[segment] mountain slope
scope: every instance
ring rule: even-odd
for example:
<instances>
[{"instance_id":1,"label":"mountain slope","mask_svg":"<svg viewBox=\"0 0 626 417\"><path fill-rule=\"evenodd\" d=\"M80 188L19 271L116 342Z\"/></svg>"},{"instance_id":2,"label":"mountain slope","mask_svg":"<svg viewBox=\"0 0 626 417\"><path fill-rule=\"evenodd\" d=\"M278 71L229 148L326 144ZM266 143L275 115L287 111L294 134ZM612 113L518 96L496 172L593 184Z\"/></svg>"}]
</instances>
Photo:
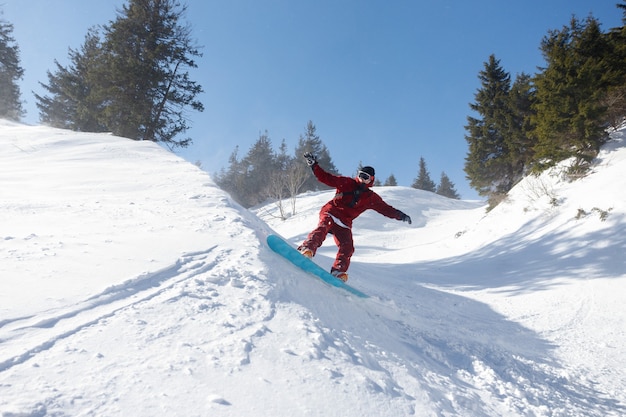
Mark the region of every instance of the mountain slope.
<instances>
[{"instance_id":1,"label":"mountain slope","mask_svg":"<svg viewBox=\"0 0 626 417\"><path fill-rule=\"evenodd\" d=\"M395 416L618 415L625 413L623 294L626 284L624 253L626 155L621 134L604 150L592 175L576 183L564 183L549 174L523 182L511 194L511 200L487 214L480 202L456 201L405 187L377 188L383 198L413 217L412 227L368 212L355 222L356 252L349 282L373 297L365 300L354 298L302 273L265 247L263 238L274 230L296 244L316 225L317 211L332 193L307 194L298 199L297 213L284 222L274 218L272 204L247 212L216 187L208 175L154 144L135 142L107 135L77 133L0 121L0 220L0 412L2 416L151 415ZM315 260L323 266L330 266L335 249L330 238Z\"/></svg>"}]
</instances>

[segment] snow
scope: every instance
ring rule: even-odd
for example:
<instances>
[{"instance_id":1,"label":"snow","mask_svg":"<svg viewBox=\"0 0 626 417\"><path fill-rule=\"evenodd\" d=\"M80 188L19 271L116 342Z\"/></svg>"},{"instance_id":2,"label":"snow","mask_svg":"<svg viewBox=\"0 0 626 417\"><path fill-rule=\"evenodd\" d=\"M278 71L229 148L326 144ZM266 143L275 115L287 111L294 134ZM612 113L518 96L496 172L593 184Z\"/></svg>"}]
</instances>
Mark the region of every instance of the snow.
<instances>
[{"instance_id":1,"label":"snow","mask_svg":"<svg viewBox=\"0 0 626 417\"><path fill-rule=\"evenodd\" d=\"M306 275L270 251L264 243L268 233L277 233L297 245L316 224L319 207L333 195L327 191L299 196L295 215L279 220L274 203L246 211L216 186L208 174L155 144L131 141L105 134L77 133L40 126L28 126L0 120L0 416L343 416L617 416L626 414L626 347L624 298L626 293L626 130L615 131L586 178L571 183L563 179L561 166L517 184L506 201L487 214L483 202L452 200L407 187L376 187L381 197L413 218L412 226L367 211L354 225L356 249L348 283L372 296L363 300ZM327 269L336 250L329 238L314 260Z\"/></svg>"}]
</instances>

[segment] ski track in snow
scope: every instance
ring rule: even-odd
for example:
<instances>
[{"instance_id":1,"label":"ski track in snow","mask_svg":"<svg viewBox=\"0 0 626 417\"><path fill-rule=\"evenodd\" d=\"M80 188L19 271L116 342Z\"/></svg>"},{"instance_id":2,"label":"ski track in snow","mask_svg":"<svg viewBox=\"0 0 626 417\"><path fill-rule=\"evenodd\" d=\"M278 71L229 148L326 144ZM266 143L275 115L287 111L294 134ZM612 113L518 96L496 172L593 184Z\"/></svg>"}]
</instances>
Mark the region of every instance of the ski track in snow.
<instances>
[{"instance_id":1,"label":"ski track in snow","mask_svg":"<svg viewBox=\"0 0 626 417\"><path fill-rule=\"evenodd\" d=\"M146 246L163 240L202 237L184 244L191 249L165 261L146 263L157 270L127 275L145 255L129 257L125 268L117 268L104 287L95 279L87 291L66 293L67 299L49 301L34 292L40 303L28 308L17 300L14 310L0 308L0 414L4 417L67 416L240 415L307 416L617 416L626 414L622 354L623 330L618 326L602 327L602 320L624 321L607 315L600 305L621 306L619 289L626 289L623 264L624 243L613 236L626 232L623 207L617 206L605 224L589 218L552 232L546 218L557 219L556 212L511 218L509 205L497 208L510 222L490 226L480 204L443 199L400 188L384 190L384 197L413 215L416 227L403 228L368 213L355 224L356 253L351 271L351 283L372 297L364 300L332 288L298 270L262 245L272 228L296 244L307 234L329 193L313 193L302 198L301 215L282 221L275 219L272 205L249 212L241 209L194 172L163 180L142 203L140 187L101 198L99 218L124 219L126 234L114 228L111 239L130 251L140 237ZM87 141L106 151L83 153L71 132L8 124L1 127L14 131L13 151L3 153L10 167L22 166L20 176L38 173L36 163L24 169L24 154L38 155L37 164L75 166L67 160L112 157L107 163L120 168L129 158L140 168L150 172L154 166L177 164L166 151L116 139L104 146L106 135L86 135ZM46 223L17 225L0 239L0 254L9 265L25 266L43 282L50 276L40 264L69 255L65 271L86 274L90 269L70 265L79 246L99 243L108 232L97 222L83 222L89 234L52 232ZM75 195L66 190L65 199L42 195L0 202L16 210L16 219L39 204L53 214L69 210L81 214L90 202L79 182ZM331 241L320 249L316 261L327 268L335 252ZM127 193L132 194L132 211L142 214L143 223L123 214L129 209ZM101 253L111 264L122 263L119 254ZM56 241L55 255L32 246L34 240L47 249ZM25 143L30 135L57 139ZM525 214L548 207L535 201ZM562 267L558 276L549 266L555 262ZM124 184L122 173L110 180ZM596 221L597 229L580 231ZM158 226L169 218L173 227ZM90 187L88 172L82 180ZM593 340L592 331L604 341Z\"/></svg>"},{"instance_id":2,"label":"ski track in snow","mask_svg":"<svg viewBox=\"0 0 626 417\"><path fill-rule=\"evenodd\" d=\"M207 264L209 255L215 248L203 253L191 254L184 257L174 265L158 272L145 275L120 285L116 285L97 295L91 297L81 303L65 308L39 314L38 316L4 321L0 326L0 338L4 346L3 353L11 350L11 344L17 345L21 350L26 346L31 346L18 356L0 359L0 372L4 371L29 359L36 354L51 347L59 340L74 335L82 329L114 315L119 310L133 307L138 304L159 296L173 287L213 267L218 260L214 260ZM28 330L37 330L37 335L32 335ZM50 329L44 332L40 329Z\"/></svg>"}]
</instances>

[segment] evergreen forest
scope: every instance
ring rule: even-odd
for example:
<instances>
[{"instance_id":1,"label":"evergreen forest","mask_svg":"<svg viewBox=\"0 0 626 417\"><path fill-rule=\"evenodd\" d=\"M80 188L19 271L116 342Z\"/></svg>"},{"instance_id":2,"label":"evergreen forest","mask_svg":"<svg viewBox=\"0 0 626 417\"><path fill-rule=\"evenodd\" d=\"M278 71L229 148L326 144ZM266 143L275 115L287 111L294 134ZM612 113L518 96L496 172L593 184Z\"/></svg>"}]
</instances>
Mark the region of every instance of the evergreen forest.
<instances>
[{"instance_id":1,"label":"evergreen forest","mask_svg":"<svg viewBox=\"0 0 626 417\"><path fill-rule=\"evenodd\" d=\"M570 180L584 176L602 146L608 139L608 132L624 123L626 112L626 0L615 5L622 15L622 26L602 32L599 21L592 16L582 19L574 17L562 28L548 31L538 46L546 63L533 74L520 73L512 77L495 55L489 56L478 76L480 84L469 107L464 139L468 146L464 170L471 187L495 206L523 176L536 174L562 161L568 161L566 175ZM189 71L198 67L195 60L202 56L192 37L190 27L181 22L187 7L176 0L127 0L113 22L89 29L79 50L69 49L69 63L66 67L55 62L46 82L39 82L47 94L35 95L41 123L75 131L108 132L135 140L155 141L172 148L189 146L192 140L184 135L189 127L188 111L202 112L204 107L198 97L204 91L199 84L191 79ZM236 146L225 168L215 175L217 183L246 208L273 199L280 203L290 201L291 211L295 213L295 197L298 193L323 189L300 158L304 152L313 152L326 170L338 174L328 149L317 133L315 125L310 120L291 154L284 139L275 151L268 132L264 132L243 156ZM0 15L0 117L18 122L24 114L19 83L25 73L20 63L20 48L13 36L13 26ZM431 179L424 160L420 158L417 175L411 186L452 198L460 198L450 178L442 171L438 185ZM382 182L377 178L376 185L397 186L397 179L391 174Z\"/></svg>"},{"instance_id":2,"label":"evergreen forest","mask_svg":"<svg viewBox=\"0 0 626 417\"><path fill-rule=\"evenodd\" d=\"M607 139L609 130L615 129L623 123L626 115L626 26L615 28L605 33L601 32L599 22L592 17L581 20L573 17L569 24L558 30L551 30L542 40L540 47L546 65L533 75L520 73L513 80L494 55L490 56L479 76L481 84L470 107L474 115L467 117L466 136L468 151L464 169L471 186L494 205L524 176L538 173L562 161L569 160L566 177L573 179L583 176ZM622 21L626 24L626 3L617 5L623 13Z\"/></svg>"}]
</instances>

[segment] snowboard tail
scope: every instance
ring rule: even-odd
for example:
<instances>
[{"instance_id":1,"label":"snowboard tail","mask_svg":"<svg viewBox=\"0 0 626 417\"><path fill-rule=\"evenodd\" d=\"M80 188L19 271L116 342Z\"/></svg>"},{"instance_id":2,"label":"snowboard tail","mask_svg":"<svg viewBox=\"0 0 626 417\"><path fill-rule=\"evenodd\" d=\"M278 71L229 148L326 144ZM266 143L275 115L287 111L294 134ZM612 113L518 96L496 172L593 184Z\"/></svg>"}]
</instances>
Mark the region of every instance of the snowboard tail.
<instances>
[{"instance_id":1,"label":"snowboard tail","mask_svg":"<svg viewBox=\"0 0 626 417\"><path fill-rule=\"evenodd\" d=\"M269 235L266 240L268 245L272 250L286 259L299 268L317 277L328 284L332 286L340 288L362 298L369 298L366 294L354 288L335 277L311 260L303 256L300 252L279 236L275 235Z\"/></svg>"}]
</instances>

